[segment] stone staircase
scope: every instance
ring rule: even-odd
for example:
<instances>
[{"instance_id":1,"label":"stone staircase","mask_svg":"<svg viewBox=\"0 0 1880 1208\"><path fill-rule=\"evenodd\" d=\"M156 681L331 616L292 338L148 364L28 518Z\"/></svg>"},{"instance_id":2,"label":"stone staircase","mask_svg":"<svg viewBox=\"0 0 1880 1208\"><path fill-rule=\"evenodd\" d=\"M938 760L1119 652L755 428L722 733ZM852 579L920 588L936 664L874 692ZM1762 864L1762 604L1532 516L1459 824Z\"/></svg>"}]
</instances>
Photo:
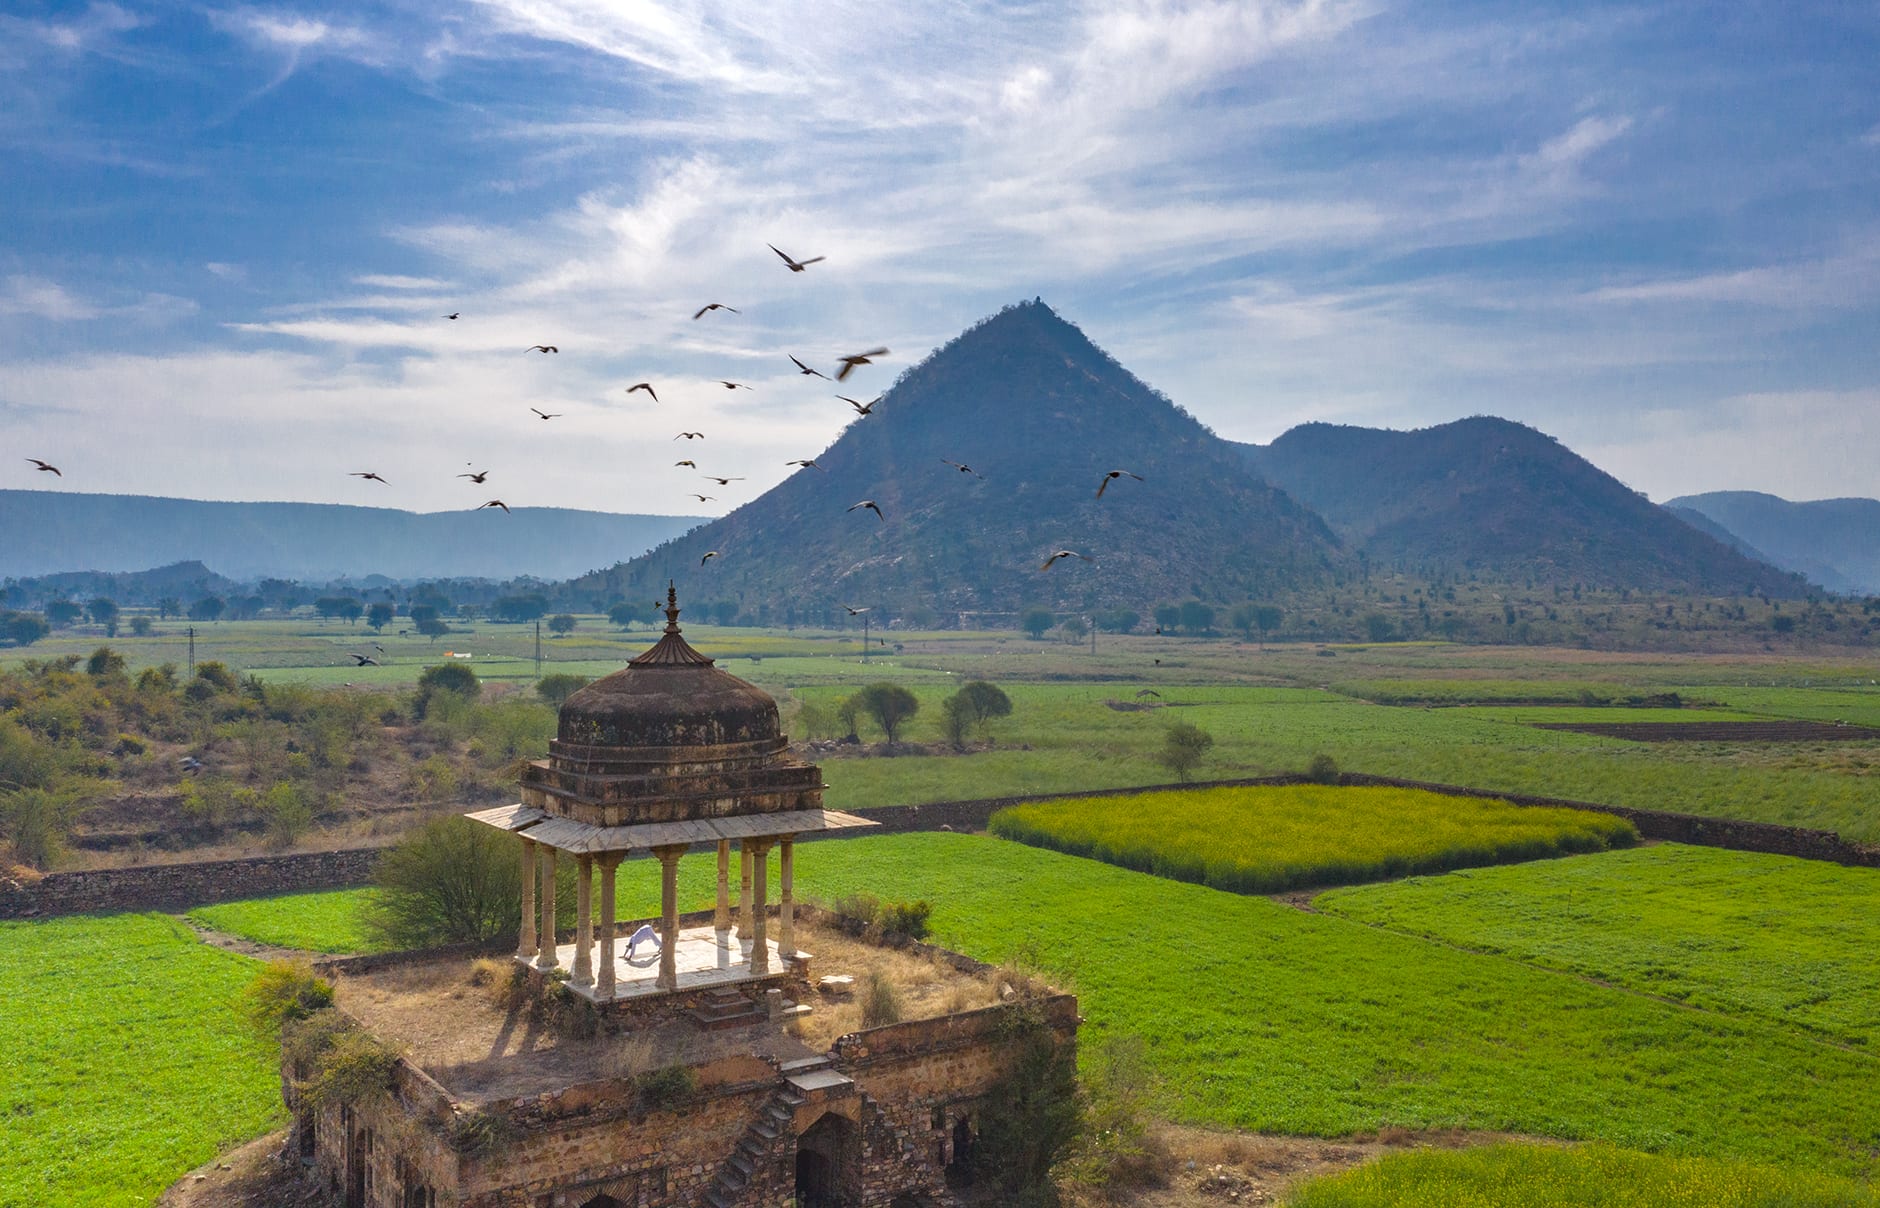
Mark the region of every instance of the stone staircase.
<instances>
[{"instance_id":1,"label":"stone staircase","mask_svg":"<svg viewBox=\"0 0 1880 1208\"><path fill-rule=\"evenodd\" d=\"M708 991L704 1002L689 1013L696 1024L704 1030L718 1030L741 1026L767 1018L765 1007L752 1001L734 987L719 987Z\"/></svg>"},{"instance_id":2,"label":"stone staircase","mask_svg":"<svg viewBox=\"0 0 1880 1208\"><path fill-rule=\"evenodd\" d=\"M786 1082L766 1102L755 1119L740 1138L732 1154L717 1172L703 1199L708 1208L738 1208L745 1203L745 1193L762 1165L779 1161L782 1149L789 1142L794 1109L807 1101Z\"/></svg>"}]
</instances>

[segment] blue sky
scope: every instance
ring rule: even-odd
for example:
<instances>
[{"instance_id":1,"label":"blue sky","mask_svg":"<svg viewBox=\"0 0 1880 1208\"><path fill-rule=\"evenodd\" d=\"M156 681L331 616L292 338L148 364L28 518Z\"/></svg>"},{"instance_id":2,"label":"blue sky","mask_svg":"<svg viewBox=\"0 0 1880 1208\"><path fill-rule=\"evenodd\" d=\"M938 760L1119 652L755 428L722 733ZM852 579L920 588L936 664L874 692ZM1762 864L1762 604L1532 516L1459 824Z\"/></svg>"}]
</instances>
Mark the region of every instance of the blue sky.
<instances>
[{"instance_id":1,"label":"blue sky","mask_svg":"<svg viewBox=\"0 0 1880 1208\"><path fill-rule=\"evenodd\" d=\"M849 408L788 364L886 344L895 354L842 392L871 397L907 364L1003 303L1038 295L1225 437L1263 442L1306 420L1411 428L1487 412L1540 426L1653 498L1712 489L1764 489L1796 499L1880 493L1880 9L1860 4L1220 3L661 3L654 0L435 0L323 7L206 3L12 4L0 27L0 486L371 503L431 510L504 500L624 511L721 512L760 493L840 434ZM669 464L689 453L705 471L746 479L718 489ZM764 245L827 261L790 274ZM451 477L464 468L493 470L487 489ZM33 472L27 456L59 463L64 479ZM689 317L708 300L742 311ZM623 387L653 380L660 404Z\"/></svg>"}]
</instances>

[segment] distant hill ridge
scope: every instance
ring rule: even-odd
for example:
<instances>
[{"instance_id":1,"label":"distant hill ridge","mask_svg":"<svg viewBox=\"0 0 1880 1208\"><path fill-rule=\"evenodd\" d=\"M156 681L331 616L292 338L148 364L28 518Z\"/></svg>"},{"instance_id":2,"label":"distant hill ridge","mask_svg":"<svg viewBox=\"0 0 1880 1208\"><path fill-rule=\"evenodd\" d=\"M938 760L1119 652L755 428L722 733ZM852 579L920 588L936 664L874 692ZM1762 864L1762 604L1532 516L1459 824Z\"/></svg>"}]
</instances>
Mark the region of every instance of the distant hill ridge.
<instances>
[{"instance_id":1,"label":"distant hill ridge","mask_svg":"<svg viewBox=\"0 0 1880 1208\"><path fill-rule=\"evenodd\" d=\"M1325 517L1352 550L1375 564L1399 564L1421 573L1487 572L1494 575L1650 591L1687 590L1718 594L1763 593L1791 598L1807 590L1801 580L1733 548L1656 505L1544 433L1504 418L1477 416L1419 430L1399 431L1315 423L1294 427L1267 446L1240 445L1251 467Z\"/></svg>"},{"instance_id":2,"label":"distant hill ridge","mask_svg":"<svg viewBox=\"0 0 1880 1208\"><path fill-rule=\"evenodd\" d=\"M576 592L651 598L669 577L679 579L690 598L737 599L748 607L819 615L842 605L1009 611L1037 603L1072 609L1195 596L1218 599L1274 594L1326 578L1339 542L1319 518L1248 471L1232 447L1139 380L1039 300L1011 306L974 326L902 375L868 416L856 418L816 462L735 512L621 566L575 582ZM1062 547L1091 559L1068 558L1041 572L1043 560ZM1143 476L1116 479L1098 500L1099 483L1115 468ZM863 499L875 500L886 518L847 508ZM866 383L844 393L869 394Z\"/></svg>"},{"instance_id":3,"label":"distant hill ridge","mask_svg":"<svg viewBox=\"0 0 1880 1208\"><path fill-rule=\"evenodd\" d=\"M701 522L695 517L619 514L555 508L515 508L507 515L494 511L419 513L387 508L292 502L218 502L143 496L0 489L0 579L80 571L125 572L193 560L234 581L271 577L314 581L379 574L395 579L446 577L510 578L524 575L560 580L634 555Z\"/></svg>"},{"instance_id":4,"label":"distant hill ridge","mask_svg":"<svg viewBox=\"0 0 1880 1208\"><path fill-rule=\"evenodd\" d=\"M1765 493L1749 491L1722 491L1682 497L1668 501L1667 508L1698 514L1780 566L1805 575L1822 586L1836 592L1880 595L1880 500L1856 497L1796 502Z\"/></svg>"}]
</instances>

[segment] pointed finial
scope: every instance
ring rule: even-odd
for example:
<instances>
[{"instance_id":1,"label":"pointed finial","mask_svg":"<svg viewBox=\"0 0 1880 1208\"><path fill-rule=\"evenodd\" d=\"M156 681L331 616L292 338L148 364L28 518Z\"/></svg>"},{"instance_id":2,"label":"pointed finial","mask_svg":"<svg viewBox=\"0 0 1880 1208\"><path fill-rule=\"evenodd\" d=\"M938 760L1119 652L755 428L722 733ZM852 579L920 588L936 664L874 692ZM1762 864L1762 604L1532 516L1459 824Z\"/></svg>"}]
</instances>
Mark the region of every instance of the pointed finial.
<instances>
[{"instance_id":1,"label":"pointed finial","mask_svg":"<svg viewBox=\"0 0 1880 1208\"><path fill-rule=\"evenodd\" d=\"M669 580L666 610L667 622L666 634L680 634L678 619L681 611L676 600L676 587L673 580Z\"/></svg>"}]
</instances>

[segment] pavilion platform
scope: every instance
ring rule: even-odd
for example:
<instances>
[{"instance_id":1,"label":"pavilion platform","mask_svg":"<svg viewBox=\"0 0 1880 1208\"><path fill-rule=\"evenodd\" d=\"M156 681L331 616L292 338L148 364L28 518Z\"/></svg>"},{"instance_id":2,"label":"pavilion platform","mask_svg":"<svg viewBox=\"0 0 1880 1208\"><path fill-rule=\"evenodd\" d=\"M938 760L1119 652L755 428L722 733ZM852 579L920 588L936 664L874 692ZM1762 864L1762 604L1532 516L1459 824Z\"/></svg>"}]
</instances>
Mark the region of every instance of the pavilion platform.
<instances>
[{"instance_id":1,"label":"pavilion platform","mask_svg":"<svg viewBox=\"0 0 1880 1208\"><path fill-rule=\"evenodd\" d=\"M790 976L790 967L779 944L766 940L767 969L753 971L749 945L742 945L734 932L720 932L710 925L680 929L674 950L677 993L780 979ZM598 975L607 957L604 945L594 953L595 984L564 983L569 991L596 1004L652 997L670 992L659 985L660 955L655 946L643 943L631 963L626 958L628 940L621 936L613 941L614 974L610 994L600 988L606 979ZM573 943L557 946L557 966L564 969L575 967L577 950ZM517 954L516 962L530 968L539 967L536 961ZM797 960L808 961L808 953L797 953Z\"/></svg>"}]
</instances>

